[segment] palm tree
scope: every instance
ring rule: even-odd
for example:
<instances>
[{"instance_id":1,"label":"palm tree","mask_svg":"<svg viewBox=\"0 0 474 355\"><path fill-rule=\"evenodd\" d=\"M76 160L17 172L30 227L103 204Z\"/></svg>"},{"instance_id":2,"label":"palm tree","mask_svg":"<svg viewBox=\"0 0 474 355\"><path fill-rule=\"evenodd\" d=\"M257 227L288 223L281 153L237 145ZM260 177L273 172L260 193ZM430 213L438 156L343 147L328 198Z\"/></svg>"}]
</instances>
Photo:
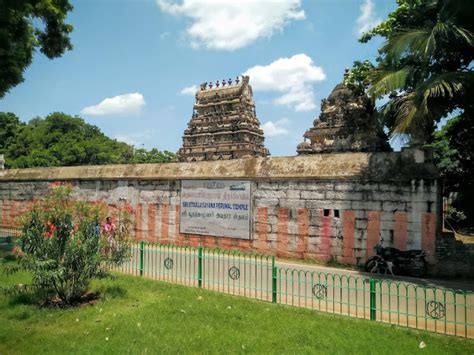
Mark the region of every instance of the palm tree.
<instances>
[{"instance_id":1,"label":"palm tree","mask_svg":"<svg viewBox=\"0 0 474 355\"><path fill-rule=\"evenodd\" d=\"M377 99L389 97L382 111L393 135L409 133L412 137L412 144L423 143L429 139L437 122L444 116L456 109L472 112L472 103L474 83L473 61L474 55L474 36L470 17L474 14L472 1L464 0L439 0L435 1L424 1L419 11L426 12L426 19L414 27L405 29L400 26L390 33L385 44L380 50L379 64L369 74L368 94ZM404 1L413 5L413 0ZM393 18L391 25L395 27Z\"/></svg>"}]
</instances>

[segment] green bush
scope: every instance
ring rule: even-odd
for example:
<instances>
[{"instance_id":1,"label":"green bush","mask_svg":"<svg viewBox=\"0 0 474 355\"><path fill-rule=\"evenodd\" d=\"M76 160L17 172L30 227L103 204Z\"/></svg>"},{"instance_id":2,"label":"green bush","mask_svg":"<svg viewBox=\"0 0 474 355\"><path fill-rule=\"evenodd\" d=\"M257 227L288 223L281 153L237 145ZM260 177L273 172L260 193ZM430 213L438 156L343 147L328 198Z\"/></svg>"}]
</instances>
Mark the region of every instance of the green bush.
<instances>
[{"instance_id":1,"label":"green bush","mask_svg":"<svg viewBox=\"0 0 474 355\"><path fill-rule=\"evenodd\" d=\"M106 217L107 211L105 204L73 200L71 196L72 186L53 184L47 196L43 199L34 202L30 210L21 218L22 232L15 252L19 257L19 265L11 271L24 270L31 272L33 287L47 295L65 304L75 303L87 293L89 284L92 279L107 276L110 268L123 262L130 256L130 244L129 237L132 223L130 210L125 208L118 211L116 228L112 239L107 240L107 236L100 223Z\"/></svg>"}]
</instances>

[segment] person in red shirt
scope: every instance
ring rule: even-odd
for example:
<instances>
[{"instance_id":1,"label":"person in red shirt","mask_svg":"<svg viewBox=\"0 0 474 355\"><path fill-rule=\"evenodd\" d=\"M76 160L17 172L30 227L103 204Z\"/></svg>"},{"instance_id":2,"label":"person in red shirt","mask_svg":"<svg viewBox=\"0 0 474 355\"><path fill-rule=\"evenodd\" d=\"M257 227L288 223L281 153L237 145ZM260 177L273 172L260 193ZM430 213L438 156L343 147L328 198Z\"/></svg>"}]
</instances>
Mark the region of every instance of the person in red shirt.
<instances>
[{"instance_id":1,"label":"person in red shirt","mask_svg":"<svg viewBox=\"0 0 474 355\"><path fill-rule=\"evenodd\" d=\"M112 223L112 219L109 215L106 219L106 223L103 226L103 233L106 235L109 246L111 248L113 244L116 227L115 224Z\"/></svg>"}]
</instances>

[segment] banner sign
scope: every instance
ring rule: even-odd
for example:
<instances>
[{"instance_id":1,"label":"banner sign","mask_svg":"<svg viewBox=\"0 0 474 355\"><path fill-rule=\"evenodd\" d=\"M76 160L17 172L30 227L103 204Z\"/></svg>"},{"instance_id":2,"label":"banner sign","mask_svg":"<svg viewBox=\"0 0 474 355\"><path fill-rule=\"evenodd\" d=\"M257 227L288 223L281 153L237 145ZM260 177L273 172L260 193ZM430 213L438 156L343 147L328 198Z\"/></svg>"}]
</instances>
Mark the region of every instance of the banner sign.
<instances>
[{"instance_id":1,"label":"banner sign","mask_svg":"<svg viewBox=\"0 0 474 355\"><path fill-rule=\"evenodd\" d=\"M180 233L219 236L246 239L250 239L251 204L250 203L250 181L204 180L181 180L181 186Z\"/></svg>"}]
</instances>

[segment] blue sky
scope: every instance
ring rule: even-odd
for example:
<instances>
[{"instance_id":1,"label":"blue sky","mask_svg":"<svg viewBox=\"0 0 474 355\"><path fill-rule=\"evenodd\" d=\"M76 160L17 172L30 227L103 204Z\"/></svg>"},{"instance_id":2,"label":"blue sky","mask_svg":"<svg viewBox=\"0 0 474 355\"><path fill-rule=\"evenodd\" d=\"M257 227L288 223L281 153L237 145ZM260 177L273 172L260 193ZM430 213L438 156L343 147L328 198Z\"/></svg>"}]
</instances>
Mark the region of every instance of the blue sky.
<instances>
[{"instance_id":1,"label":"blue sky","mask_svg":"<svg viewBox=\"0 0 474 355\"><path fill-rule=\"evenodd\" d=\"M59 59L49 60L38 52L25 74L25 82L12 89L0 102L0 111L11 111L25 121L57 111L83 117L87 122L98 126L108 136L131 143L138 147L175 151L181 146L183 132L191 116L194 100L193 87L205 81L215 81L247 73L254 90L257 114L266 135L266 146L274 156L295 155L296 146L319 113L321 99L329 95L334 86L342 80L344 69L351 66L354 60L374 58L382 41L376 39L367 44L357 43L360 33L384 19L396 6L395 0L119 0L76 0L67 21L75 26L71 38L75 48Z\"/></svg>"}]
</instances>

